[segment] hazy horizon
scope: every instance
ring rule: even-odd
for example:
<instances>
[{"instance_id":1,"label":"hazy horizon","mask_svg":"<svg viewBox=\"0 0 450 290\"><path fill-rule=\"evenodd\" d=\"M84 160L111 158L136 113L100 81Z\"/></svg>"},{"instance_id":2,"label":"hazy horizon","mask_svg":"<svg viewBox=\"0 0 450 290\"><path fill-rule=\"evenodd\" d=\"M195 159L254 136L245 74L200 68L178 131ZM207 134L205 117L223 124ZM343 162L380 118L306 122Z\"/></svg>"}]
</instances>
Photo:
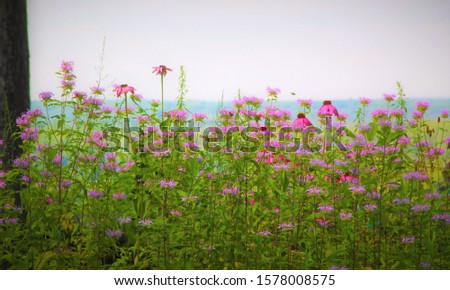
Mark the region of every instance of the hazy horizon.
<instances>
[{"instance_id":1,"label":"hazy horizon","mask_svg":"<svg viewBox=\"0 0 450 290\"><path fill-rule=\"evenodd\" d=\"M179 67L185 65L189 99L217 101L223 93L226 100L235 99L239 88L242 95L254 95L264 97L267 86L281 88L280 99L289 101L301 98L324 99L352 99L360 97L379 98L385 93L397 93L396 80L401 82L409 98L450 98L450 17L450 1L442 0L423 1L417 0L381 1L364 0L356 1L257 1L251 0L211 1L164 1L120 0L72 1L41 0L28 2L28 14L31 70L31 99L37 99L39 92L46 90L57 92L59 81L55 74L62 60L71 60L75 62L78 90L88 91L98 78L99 57L104 43L104 79L102 86L108 88L107 96L113 96L110 86L114 83L128 83L147 99L160 98L160 78L151 73L152 67L163 64L175 70L165 78L166 99L173 99L177 96Z\"/></svg>"}]
</instances>

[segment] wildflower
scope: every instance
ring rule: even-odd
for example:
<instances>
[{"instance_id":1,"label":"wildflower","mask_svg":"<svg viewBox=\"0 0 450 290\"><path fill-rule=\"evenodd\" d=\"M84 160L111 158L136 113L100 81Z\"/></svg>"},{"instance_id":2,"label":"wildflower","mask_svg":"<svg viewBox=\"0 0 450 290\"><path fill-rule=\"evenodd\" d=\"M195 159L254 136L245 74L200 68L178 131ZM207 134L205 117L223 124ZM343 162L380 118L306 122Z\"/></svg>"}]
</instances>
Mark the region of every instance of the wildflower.
<instances>
[{"instance_id":1,"label":"wildflower","mask_svg":"<svg viewBox=\"0 0 450 290\"><path fill-rule=\"evenodd\" d=\"M364 124L360 124L358 127L358 129L362 132L366 132L370 131L371 128L370 125Z\"/></svg>"},{"instance_id":2,"label":"wildflower","mask_svg":"<svg viewBox=\"0 0 450 290\"><path fill-rule=\"evenodd\" d=\"M267 236L271 234L272 233L268 230L264 231L262 231L258 232L258 235L263 236Z\"/></svg>"},{"instance_id":3,"label":"wildflower","mask_svg":"<svg viewBox=\"0 0 450 290\"><path fill-rule=\"evenodd\" d=\"M331 205L322 205L324 206L319 206L318 209L322 212L331 212L333 210L333 206Z\"/></svg>"},{"instance_id":4,"label":"wildflower","mask_svg":"<svg viewBox=\"0 0 450 290\"><path fill-rule=\"evenodd\" d=\"M423 212L428 210L429 209L429 205L427 204L416 204L411 207L411 209L412 211L417 212Z\"/></svg>"},{"instance_id":5,"label":"wildflower","mask_svg":"<svg viewBox=\"0 0 450 290\"><path fill-rule=\"evenodd\" d=\"M120 216L117 220L118 223L121 224L125 224L130 222L133 220L129 217L121 218Z\"/></svg>"},{"instance_id":6,"label":"wildflower","mask_svg":"<svg viewBox=\"0 0 450 290\"><path fill-rule=\"evenodd\" d=\"M347 213L343 212L340 212L340 218L343 220L348 220L352 218L352 214L351 212Z\"/></svg>"},{"instance_id":7,"label":"wildflower","mask_svg":"<svg viewBox=\"0 0 450 290\"><path fill-rule=\"evenodd\" d=\"M140 225L138 226L149 226L153 224L153 221L149 219L140 219L138 224Z\"/></svg>"},{"instance_id":8,"label":"wildflower","mask_svg":"<svg viewBox=\"0 0 450 290\"><path fill-rule=\"evenodd\" d=\"M303 130L308 127L313 125L312 124L311 121L306 117L304 113L300 113L297 115L297 119L294 120L293 125L294 128L297 129Z\"/></svg>"},{"instance_id":9,"label":"wildflower","mask_svg":"<svg viewBox=\"0 0 450 290\"><path fill-rule=\"evenodd\" d=\"M126 197L125 193L113 193L113 198L116 200L122 200L126 198Z\"/></svg>"},{"instance_id":10,"label":"wildflower","mask_svg":"<svg viewBox=\"0 0 450 290\"><path fill-rule=\"evenodd\" d=\"M61 65L60 67L62 71L69 72L73 71L73 66L74 62L72 61L62 61Z\"/></svg>"},{"instance_id":11,"label":"wildflower","mask_svg":"<svg viewBox=\"0 0 450 290\"><path fill-rule=\"evenodd\" d=\"M180 120L185 120L188 113L186 111L182 110L173 110L167 113L166 113L169 117Z\"/></svg>"},{"instance_id":12,"label":"wildflower","mask_svg":"<svg viewBox=\"0 0 450 290\"><path fill-rule=\"evenodd\" d=\"M427 262L420 262L420 266L425 269L431 269L432 267L431 263Z\"/></svg>"},{"instance_id":13,"label":"wildflower","mask_svg":"<svg viewBox=\"0 0 450 290\"><path fill-rule=\"evenodd\" d=\"M251 97L245 96L241 99L244 101L244 104L249 105L256 107L258 107L263 101L263 99L262 98L258 98L254 96L249 96Z\"/></svg>"},{"instance_id":14,"label":"wildflower","mask_svg":"<svg viewBox=\"0 0 450 290\"><path fill-rule=\"evenodd\" d=\"M150 102L151 106L156 108L157 107L160 105L160 100L155 100L154 99L150 100Z\"/></svg>"},{"instance_id":15,"label":"wildflower","mask_svg":"<svg viewBox=\"0 0 450 290\"><path fill-rule=\"evenodd\" d=\"M118 237L122 236L122 231L118 230L115 230L111 229L107 231L107 235L111 237Z\"/></svg>"},{"instance_id":16,"label":"wildflower","mask_svg":"<svg viewBox=\"0 0 450 290\"><path fill-rule=\"evenodd\" d=\"M180 211L176 210L171 210L170 213L171 215L176 216L181 216L182 214Z\"/></svg>"},{"instance_id":17,"label":"wildflower","mask_svg":"<svg viewBox=\"0 0 450 290\"><path fill-rule=\"evenodd\" d=\"M402 243L414 243L415 239L415 236L404 236L402 239Z\"/></svg>"},{"instance_id":18,"label":"wildflower","mask_svg":"<svg viewBox=\"0 0 450 290\"><path fill-rule=\"evenodd\" d=\"M274 164L273 167L275 171L282 170L288 170L290 168L289 164Z\"/></svg>"},{"instance_id":19,"label":"wildflower","mask_svg":"<svg viewBox=\"0 0 450 290\"><path fill-rule=\"evenodd\" d=\"M349 187L349 190L354 193L364 193L366 191L364 187L362 186L353 186Z\"/></svg>"},{"instance_id":20,"label":"wildflower","mask_svg":"<svg viewBox=\"0 0 450 290\"><path fill-rule=\"evenodd\" d=\"M295 226L291 223L282 223L284 224L280 224L278 227L278 229L285 230L292 230L294 227Z\"/></svg>"},{"instance_id":21,"label":"wildflower","mask_svg":"<svg viewBox=\"0 0 450 290\"><path fill-rule=\"evenodd\" d=\"M323 104L319 109L317 113L317 114L320 118L321 116L326 117L330 117L333 115L338 116L339 113L338 113L337 109L333 106L331 101L329 100L325 100L323 103Z\"/></svg>"},{"instance_id":22,"label":"wildflower","mask_svg":"<svg viewBox=\"0 0 450 290\"><path fill-rule=\"evenodd\" d=\"M371 115L372 115L372 117L376 120L383 119L387 118L388 114L388 113L387 109L376 109L378 110L374 110Z\"/></svg>"},{"instance_id":23,"label":"wildflower","mask_svg":"<svg viewBox=\"0 0 450 290\"><path fill-rule=\"evenodd\" d=\"M414 179L419 180L423 180L428 179L428 175L425 173L420 172L416 172L412 171L413 172L409 172L403 175L403 179L408 180Z\"/></svg>"},{"instance_id":24,"label":"wildflower","mask_svg":"<svg viewBox=\"0 0 450 290\"><path fill-rule=\"evenodd\" d=\"M52 163L55 164L60 164L62 160L62 156L61 155L57 155L53 158Z\"/></svg>"},{"instance_id":25,"label":"wildflower","mask_svg":"<svg viewBox=\"0 0 450 290\"><path fill-rule=\"evenodd\" d=\"M308 188L306 192L309 195L314 195L312 194L319 195L324 191L322 189L316 188Z\"/></svg>"},{"instance_id":26,"label":"wildflower","mask_svg":"<svg viewBox=\"0 0 450 290\"><path fill-rule=\"evenodd\" d=\"M53 93L48 91L43 91L45 92L41 92L39 95L39 97L43 102L44 100L44 102L49 100L53 97Z\"/></svg>"},{"instance_id":27,"label":"wildflower","mask_svg":"<svg viewBox=\"0 0 450 290\"><path fill-rule=\"evenodd\" d=\"M194 120L194 121L198 121L201 122L205 119L207 119L207 116L205 114L201 113L194 113L192 116Z\"/></svg>"},{"instance_id":28,"label":"wildflower","mask_svg":"<svg viewBox=\"0 0 450 290\"><path fill-rule=\"evenodd\" d=\"M367 98L363 97L361 97L359 98L359 102L362 106L366 106L371 103L371 100Z\"/></svg>"},{"instance_id":29,"label":"wildflower","mask_svg":"<svg viewBox=\"0 0 450 290\"><path fill-rule=\"evenodd\" d=\"M445 150L441 148L433 147L426 153L427 158L428 157L430 157L442 155L445 153Z\"/></svg>"},{"instance_id":30,"label":"wildflower","mask_svg":"<svg viewBox=\"0 0 450 290\"><path fill-rule=\"evenodd\" d=\"M384 94L384 97L385 101L390 102L394 100L396 96L395 94Z\"/></svg>"},{"instance_id":31,"label":"wildflower","mask_svg":"<svg viewBox=\"0 0 450 290\"><path fill-rule=\"evenodd\" d=\"M329 270L348 270L348 268L344 267L335 266L331 266Z\"/></svg>"},{"instance_id":32,"label":"wildflower","mask_svg":"<svg viewBox=\"0 0 450 290\"><path fill-rule=\"evenodd\" d=\"M125 95L130 92L132 94L134 94L135 90L135 88L126 84L119 85L115 84L114 86L113 84L113 91L116 92L118 98L119 97L122 95Z\"/></svg>"},{"instance_id":33,"label":"wildflower","mask_svg":"<svg viewBox=\"0 0 450 290\"><path fill-rule=\"evenodd\" d=\"M299 107L304 107L308 109L310 108L312 104L312 100L310 99L299 99L298 101L297 99L297 103L301 106Z\"/></svg>"},{"instance_id":34,"label":"wildflower","mask_svg":"<svg viewBox=\"0 0 450 290\"><path fill-rule=\"evenodd\" d=\"M329 219L317 218L316 219L316 220L320 225L324 227L328 227L330 222L330 220Z\"/></svg>"},{"instance_id":35,"label":"wildflower","mask_svg":"<svg viewBox=\"0 0 450 290\"><path fill-rule=\"evenodd\" d=\"M267 87L266 91L269 96L271 96L275 97L281 92L280 89L276 88Z\"/></svg>"},{"instance_id":36,"label":"wildflower","mask_svg":"<svg viewBox=\"0 0 450 290\"><path fill-rule=\"evenodd\" d=\"M422 118L423 118L423 113L419 111L413 111L411 114L413 119L418 120Z\"/></svg>"},{"instance_id":37,"label":"wildflower","mask_svg":"<svg viewBox=\"0 0 450 290\"><path fill-rule=\"evenodd\" d=\"M374 204L366 204L365 206L364 204L364 209L368 211L372 211L376 209L378 207Z\"/></svg>"},{"instance_id":38,"label":"wildflower","mask_svg":"<svg viewBox=\"0 0 450 290\"><path fill-rule=\"evenodd\" d=\"M176 186L177 184L178 183L172 180L161 180L159 184L161 187L166 188L172 188Z\"/></svg>"},{"instance_id":39,"label":"wildflower","mask_svg":"<svg viewBox=\"0 0 450 290\"><path fill-rule=\"evenodd\" d=\"M395 109L391 111L391 116L398 117L402 117L405 113L406 112L400 109Z\"/></svg>"},{"instance_id":40,"label":"wildflower","mask_svg":"<svg viewBox=\"0 0 450 290\"><path fill-rule=\"evenodd\" d=\"M440 116L445 119L448 118L450 111L450 110L446 109L442 109L440 112Z\"/></svg>"},{"instance_id":41,"label":"wildflower","mask_svg":"<svg viewBox=\"0 0 450 290\"><path fill-rule=\"evenodd\" d=\"M396 197L394 200L394 203L398 205L404 204L408 204L410 203L410 199L409 198L401 199L400 199Z\"/></svg>"},{"instance_id":42,"label":"wildflower","mask_svg":"<svg viewBox=\"0 0 450 290\"><path fill-rule=\"evenodd\" d=\"M225 194L230 194L235 195L240 191L238 186L236 186L232 188L225 187L222 192L223 196Z\"/></svg>"},{"instance_id":43,"label":"wildflower","mask_svg":"<svg viewBox=\"0 0 450 290\"><path fill-rule=\"evenodd\" d=\"M38 139L38 129L36 128L29 128L27 127L20 135L22 140L34 140Z\"/></svg>"},{"instance_id":44,"label":"wildflower","mask_svg":"<svg viewBox=\"0 0 450 290\"><path fill-rule=\"evenodd\" d=\"M337 120L340 121L345 121L348 115L347 113L339 113L337 117Z\"/></svg>"},{"instance_id":45,"label":"wildflower","mask_svg":"<svg viewBox=\"0 0 450 290\"><path fill-rule=\"evenodd\" d=\"M30 182L31 180L31 178L27 175L23 175L22 174L21 179L26 182Z\"/></svg>"},{"instance_id":46,"label":"wildflower","mask_svg":"<svg viewBox=\"0 0 450 290\"><path fill-rule=\"evenodd\" d=\"M164 65L159 65L161 66L153 67L152 66L153 70L152 73L156 73L156 75L159 75L166 76L167 72L167 71L171 71L173 70L169 68Z\"/></svg>"},{"instance_id":47,"label":"wildflower","mask_svg":"<svg viewBox=\"0 0 450 290\"><path fill-rule=\"evenodd\" d=\"M5 188L6 187L6 183L2 180L0 180L0 188Z\"/></svg>"},{"instance_id":48,"label":"wildflower","mask_svg":"<svg viewBox=\"0 0 450 290\"><path fill-rule=\"evenodd\" d=\"M425 113L429 107L429 103L426 101L419 101L415 103L416 107L416 110L420 111L421 113Z\"/></svg>"},{"instance_id":49,"label":"wildflower","mask_svg":"<svg viewBox=\"0 0 450 290\"><path fill-rule=\"evenodd\" d=\"M104 196L104 193L100 191L95 190L91 190L90 192L89 190L89 196L91 196L93 198L100 198Z\"/></svg>"},{"instance_id":50,"label":"wildflower","mask_svg":"<svg viewBox=\"0 0 450 290\"><path fill-rule=\"evenodd\" d=\"M425 199L438 199L442 196L438 193L426 193L424 196Z\"/></svg>"}]
</instances>

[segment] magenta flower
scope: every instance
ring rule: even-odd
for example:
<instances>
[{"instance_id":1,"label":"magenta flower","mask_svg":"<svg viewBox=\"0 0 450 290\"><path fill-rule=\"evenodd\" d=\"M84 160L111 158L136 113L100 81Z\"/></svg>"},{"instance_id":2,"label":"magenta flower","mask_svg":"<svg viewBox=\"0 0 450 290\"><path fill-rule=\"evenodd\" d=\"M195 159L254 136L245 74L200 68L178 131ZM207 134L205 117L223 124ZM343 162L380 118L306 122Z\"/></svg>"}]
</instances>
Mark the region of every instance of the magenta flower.
<instances>
[{"instance_id":1,"label":"magenta flower","mask_svg":"<svg viewBox=\"0 0 450 290\"><path fill-rule=\"evenodd\" d=\"M42 101L46 101L49 100L53 97L53 93L48 91L43 91L45 92L41 92L39 95L39 97Z\"/></svg>"},{"instance_id":2,"label":"magenta flower","mask_svg":"<svg viewBox=\"0 0 450 290\"><path fill-rule=\"evenodd\" d=\"M156 75L159 75L166 76L167 72L167 71L171 71L173 70L163 65L159 65L161 66L153 67L152 66L153 70L152 73L156 73Z\"/></svg>"},{"instance_id":3,"label":"magenta flower","mask_svg":"<svg viewBox=\"0 0 450 290\"><path fill-rule=\"evenodd\" d=\"M122 95L125 95L130 92L132 94L134 94L135 90L135 88L126 84L119 85L115 84L114 86L113 84L113 91L116 92L118 98L119 97Z\"/></svg>"},{"instance_id":4,"label":"magenta flower","mask_svg":"<svg viewBox=\"0 0 450 290\"><path fill-rule=\"evenodd\" d=\"M446 109L442 109L440 112L440 116L445 119L448 118L450 111L450 110Z\"/></svg>"},{"instance_id":5,"label":"magenta flower","mask_svg":"<svg viewBox=\"0 0 450 290\"><path fill-rule=\"evenodd\" d=\"M312 100L310 99L300 99L298 101L297 99L297 103L301 106L300 107L310 108L312 104Z\"/></svg>"},{"instance_id":6,"label":"magenta flower","mask_svg":"<svg viewBox=\"0 0 450 290\"><path fill-rule=\"evenodd\" d=\"M61 163L62 159L62 156L61 155L57 155L53 158L52 163L57 164Z\"/></svg>"},{"instance_id":7,"label":"magenta flower","mask_svg":"<svg viewBox=\"0 0 450 290\"><path fill-rule=\"evenodd\" d=\"M384 94L384 97L385 101L390 102L394 100L396 96L395 94Z\"/></svg>"},{"instance_id":8,"label":"magenta flower","mask_svg":"<svg viewBox=\"0 0 450 290\"><path fill-rule=\"evenodd\" d=\"M297 119L294 120L293 125L294 128L297 129L303 130L310 126L312 126L312 122L304 115L306 114L300 113L297 115Z\"/></svg>"},{"instance_id":9,"label":"magenta flower","mask_svg":"<svg viewBox=\"0 0 450 290\"><path fill-rule=\"evenodd\" d=\"M172 188L176 186L177 184L178 183L172 180L161 180L159 184L161 187L166 188Z\"/></svg>"},{"instance_id":10,"label":"magenta flower","mask_svg":"<svg viewBox=\"0 0 450 290\"><path fill-rule=\"evenodd\" d=\"M361 97L359 98L359 102L362 106L366 106L371 103L371 100L367 98L363 97Z\"/></svg>"},{"instance_id":11,"label":"magenta flower","mask_svg":"<svg viewBox=\"0 0 450 290\"><path fill-rule=\"evenodd\" d=\"M429 107L429 103L426 101L420 101L416 102L416 109L421 112L424 113L425 113L425 112Z\"/></svg>"},{"instance_id":12,"label":"magenta flower","mask_svg":"<svg viewBox=\"0 0 450 290\"><path fill-rule=\"evenodd\" d=\"M323 104L319 109L317 114L319 115L317 116L330 117L333 115L338 116L339 114L336 108L333 106L331 101L329 100L325 100L323 103Z\"/></svg>"},{"instance_id":13,"label":"magenta flower","mask_svg":"<svg viewBox=\"0 0 450 290\"><path fill-rule=\"evenodd\" d=\"M266 91L269 96L276 96L281 92L280 89L276 88L267 87Z\"/></svg>"}]
</instances>

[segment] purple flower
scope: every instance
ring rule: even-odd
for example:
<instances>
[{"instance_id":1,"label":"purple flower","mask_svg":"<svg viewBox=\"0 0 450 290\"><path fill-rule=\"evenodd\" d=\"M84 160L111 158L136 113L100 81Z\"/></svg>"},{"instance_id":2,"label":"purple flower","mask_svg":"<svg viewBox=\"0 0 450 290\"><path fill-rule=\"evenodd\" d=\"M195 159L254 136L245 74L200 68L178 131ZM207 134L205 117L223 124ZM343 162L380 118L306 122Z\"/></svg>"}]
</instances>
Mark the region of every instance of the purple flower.
<instances>
[{"instance_id":1,"label":"purple flower","mask_svg":"<svg viewBox=\"0 0 450 290\"><path fill-rule=\"evenodd\" d=\"M278 227L278 229L285 230L292 230L294 227L295 226L291 223L282 223L284 224L280 224Z\"/></svg>"},{"instance_id":2,"label":"purple flower","mask_svg":"<svg viewBox=\"0 0 450 290\"><path fill-rule=\"evenodd\" d=\"M91 196L93 198L100 198L104 196L104 193L102 191L92 190L90 191L89 192L89 196Z\"/></svg>"},{"instance_id":3,"label":"purple flower","mask_svg":"<svg viewBox=\"0 0 450 290\"><path fill-rule=\"evenodd\" d=\"M122 236L122 231L118 230L115 230L111 229L107 231L107 235L111 237L118 237Z\"/></svg>"},{"instance_id":4,"label":"purple flower","mask_svg":"<svg viewBox=\"0 0 450 290\"><path fill-rule=\"evenodd\" d=\"M429 209L429 205L427 204L416 204L411 207L411 209L412 211L417 212L423 212L428 210Z\"/></svg>"},{"instance_id":5,"label":"purple flower","mask_svg":"<svg viewBox=\"0 0 450 290\"><path fill-rule=\"evenodd\" d=\"M323 191L322 189L318 188L308 188L306 192L306 194L311 195L315 194L316 195L320 195Z\"/></svg>"},{"instance_id":6,"label":"purple flower","mask_svg":"<svg viewBox=\"0 0 450 290\"><path fill-rule=\"evenodd\" d=\"M276 88L267 87L266 91L269 96L276 96L281 92L280 89Z\"/></svg>"},{"instance_id":7,"label":"purple flower","mask_svg":"<svg viewBox=\"0 0 450 290\"><path fill-rule=\"evenodd\" d=\"M353 186L349 187L349 190L354 193L364 193L366 191L364 187L362 186Z\"/></svg>"},{"instance_id":8,"label":"purple flower","mask_svg":"<svg viewBox=\"0 0 450 290\"><path fill-rule=\"evenodd\" d=\"M347 213L343 212L340 212L340 218L343 220L348 220L352 218L352 214L351 212Z\"/></svg>"},{"instance_id":9,"label":"purple flower","mask_svg":"<svg viewBox=\"0 0 450 290\"><path fill-rule=\"evenodd\" d=\"M126 197L125 193L113 193L113 198L116 200L122 200L126 198Z\"/></svg>"},{"instance_id":10,"label":"purple flower","mask_svg":"<svg viewBox=\"0 0 450 290\"><path fill-rule=\"evenodd\" d=\"M410 203L410 199L409 198L401 199L400 199L396 197L394 200L394 203L398 205L404 204L408 204Z\"/></svg>"},{"instance_id":11,"label":"purple flower","mask_svg":"<svg viewBox=\"0 0 450 290\"><path fill-rule=\"evenodd\" d=\"M403 175L403 179L408 180L414 179L419 180L423 180L428 179L428 175L426 173L416 172L412 171L414 172L405 173L407 174Z\"/></svg>"},{"instance_id":12,"label":"purple flower","mask_svg":"<svg viewBox=\"0 0 450 290\"><path fill-rule=\"evenodd\" d=\"M348 268L344 267L335 266L331 266L329 270L348 270Z\"/></svg>"},{"instance_id":13,"label":"purple flower","mask_svg":"<svg viewBox=\"0 0 450 290\"><path fill-rule=\"evenodd\" d=\"M300 99L298 101L297 99L297 103L301 106L300 107L310 108L312 104L312 100L310 99Z\"/></svg>"},{"instance_id":14,"label":"purple flower","mask_svg":"<svg viewBox=\"0 0 450 290\"><path fill-rule=\"evenodd\" d=\"M205 114L201 113L195 113L191 116L193 117L194 121L198 121L201 122L206 119L207 119L207 116Z\"/></svg>"},{"instance_id":15,"label":"purple flower","mask_svg":"<svg viewBox=\"0 0 450 290\"><path fill-rule=\"evenodd\" d=\"M415 241L415 236L404 236L402 239L402 243L414 243Z\"/></svg>"},{"instance_id":16,"label":"purple flower","mask_svg":"<svg viewBox=\"0 0 450 290\"><path fill-rule=\"evenodd\" d=\"M387 118L388 114L388 113L387 109L377 109L373 111L371 115L372 115L372 117L376 120L383 119Z\"/></svg>"},{"instance_id":17,"label":"purple flower","mask_svg":"<svg viewBox=\"0 0 450 290\"><path fill-rule=\"evenodd\" d=\"M384 97L385 101L390 102L394 100L396 96L395 94L384 94Z\"/></svg>"},{"instance_id":18,"label":"purple flower","mask_svg":"<svg viewBox=\"0 0 450 290\"><path fill-rule=\"evenodd\" d=\"M118 223L121 224L125 224L130 222L133 220L129 217L124 217L126 218L119 217L117 220Z\"/></svg>"},{"instance_id":19,"label":"purple flower","mask_svg":"<svg viewBox=\"0 0 450 290\"><path fill-rule=\"evenodd\" d=\"M62 160L62 156L61 155L57 155L53 158L52 163L55 164L60 164Z\"/></svg>"},{"instance_id":20,"label":"purple flower","mask_svg":"<svg viewBox=\"0 0 450 290\"><path fill-rule=\"evenodd\" d=\"M271 234L272 233L268 230L264 231L262 231L258 232L258 235L265 236L267 236Z\"/></svg>"},{"instance_id":21,"label":"purple flower","mask_svg":"<svg viewBox=\"0 0 450 290\"><path fill-rule=\"evenodd\" d=\"M424 195L425 199L438 199L442 196L438 193L428 193Z\"/></svg>"},{"instance_id":22,"label":"purple flower","mask_svg":"<svg viewBox=\"0 0 450 290\"><path fill-rule=\"evenodd\" d=\"M363 97L361 97L359 98L359 102L362 106L366 106L371 103L371 100L367 98Z\"/></svg>"},{"instance_id":23,"label":"purple flower","mask_svg":"<svg viewBox=\"0 0 450 290\"><path fill-rule=\"evenodd\" d=\"M440 116L445 119L448 118L450 111L450 110L446 109L442 109L440 112Z\"/></svg>"},{"instance_id":24,"label":"purple flower","mask_svg":"<svg viewBox=\"0 0 450 290\"><path fill-rule=\"evenodd\" d=\"M368 211L372 211L376 209L378 207L374 204L366 204L365 206L364 204L364 209Z\"/></svg>"},{"instance_id":25,"label":"purple flower","mask_svg":"<svg viewBox=\"0 0 450 290\"><path fill-rule=\"evenodd\" d=\"M178 183L172 180L161 180L159 184L161 187L166 188L172 188L176 186L177 184Z\"/></svg>"},{"instance_id":26,"label":"purple flower","mask_svg":"<svg viewBox=\"0 0 450 290\"><path fill-rule=\"evenodd\" d=\"M423 118L423 113L419 111L413 111L411 114L413 119L418 120L422 118Z\"/></svg>"},{"instance_id":27,"label":"purple flower","mask_svg":"<svg viewBox=\"0 0 450 290\"><path fill-rule=\"evenodd\" d=\"M318 209L322 212L331 212L333 210L333 206L331 205L322 205L324 206L319 206Z\"/></svg>"},{"instance_id":28,"label":"purple flower","mask_svg":"<svg viewBox=\"0 0 450 290\"><path fill-rule=\"evenodd\" d=\"M429 107L429 102L425 101L420 101L416 102L416 110L420 111L421 113L425 113L426 111Z\"/></svg>"},{"instance_id":29,"label":"purple flower","mask_svg":"<svg viewBox=\"0 0 450 290\"><path fill-rule=\"evenodd\" d=\"M238 186L236 186L232 188L225 187L222 192L222 195L229 194L235 195L240 191Z\"/></svg>"},{"instance_id":30,"label":"purple flower","mask_svg":"<svg viewBox=\"0 0 450 290\"><path fill-rule=\"evenodd\" d=\"M431 263L427 262L421 262L420 265L422 268L427 269L431 269L432 267Z\"/></svg>"},{"instance_id":31,"label":"purple flower","mask_svg":"<svg viewBox=\"0 0 450 290\"><path fill-rule=\"evenodd\" d=\"M153 221L149 219L140 219L138 224L141 226L149 226L153 224Z\"/></svg>"},{"instance_id":32,"label":"purple flower","mask_svg":"<svg viewBox=\"0 0 450 290\"><path fill-rule=\"evenodd\" d=\"M51 99L53 97L53 93L48 91L43 91L45 92L41 92L39 95L39 98L43 101L47 101Z\"/></svg>"}]
</instances>

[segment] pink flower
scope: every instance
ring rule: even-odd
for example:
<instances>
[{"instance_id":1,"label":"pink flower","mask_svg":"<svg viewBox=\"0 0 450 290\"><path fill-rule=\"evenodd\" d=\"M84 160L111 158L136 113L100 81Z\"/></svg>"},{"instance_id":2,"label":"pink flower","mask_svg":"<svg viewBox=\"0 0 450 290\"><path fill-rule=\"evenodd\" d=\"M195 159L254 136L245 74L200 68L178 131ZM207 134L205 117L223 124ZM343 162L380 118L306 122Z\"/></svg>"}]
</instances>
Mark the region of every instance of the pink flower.
<instances>
[{"instance_id":1,"label":"pink flower","mask_svg":"<svg viewBox=\"0 0 450 290\"><path fill-rule=\"evenodd\" d=\"M450 110L446 109L442 109L440 112L441 117L445 119L448 118L450 111Z\"/></svg>"},{"instance_id":2,"label":"pink flower","mask_svg":"<svg viewBox=\"0 0 450 290\"><path fill-rule=\"evenodd\" d=\"M333 106L331 101L329 100L325 100L323 103L323 104L319 109L317 114L320 116L326 116L330 117L333 115L338 116L339 113L338 113L337 109Z\"/></svg>"},{"instance_id":3,"label":"pink flower","mask_svg":"<svg viewBox=\"0 0 450 290\"><path fill-rule=\"evenodd\" d=\"M390 102L394 100L396 96L395 94L384 94L384 97L385 101Z\"/></svg>"},{"instance_id":4,"label":"pink flower","mask_svg":"<svg viewBox=\"0 0 450 290\"><path fill-rule=\"evenodd\" d=\"M297 119L294 120L293 125L295 129L299 129L302 130L312 125L311 121L304 115L306 114L300 113L297 115Z\"/></svg>"},{"instance_id":5,"label":"pink flower","mask_svg":"<svg viewBox=\"0 0 450 290\"><path fill-rule=\"evenodd\" d=\"M367 98L363 97L361 97L359 98L359 102L362 106L366 106L371 103L371 100Z\"/></svg>"},{"instance_id":6,"label":"pink flower","mask_svg":"<svg viewBox=\"0 0 450 290\"><path fill-rule=\"evenodd\" d=\"M156 73L156 75L161 75L166 76L167 72L167 71L171 71L173 70L163 65L161 65L157 67L153 67L153 69L152 73Z\"/></svg>"},{"instance_id":7,"label":"pink flower","mask_svg":"<svg viewBox=\"0 0 450 290\"><path fill-rule=\"evenodd\" d=\"M300 107L310 108L312 104L312 100L310 99L300 99L298 101L297 99L297 103L301 106Z\"/></svg>"},{"instance_id":8,"label":"pink flower","mask_svg":"<svg viewBox=\"0 0 450 290\"><path fill-rule=\"evenodd\" d=\"M429 107L429 103L426 101L419 101L417 102L416 103L416 109L422 113L426 113L425 112Z\"/></svg>"},{"instance_id":9,"label":"pink flower","mask_svg":"<svg viewBox=\"0 0 450 290\"><path fill-rule=\"evenodd\" d=\"M53 158L52 163L57 164L61 163L62 159L61 155L57 155Z\"/></svg>"},{"instance_id":10,"label":"pink flower","mask_svg":"<svg viewBox=\"0 0 450 290\"><path fill-rule=\"evenodd\" d=\"M135 88L126 84L119 85L115 84L114 86L113 84L113 91L115 91L117 95L117 97L120 97L121 95L125 95L129 92L132 94L134 94L135 90Z\"/></svg>"},{"instance_id":11,"label":"pink flower","mask_svg":"<svg viewBox=\"0 0 450 290\"><path fill-rule=\"evenodd\" d=\"M266 90L269 96L276 96L281 92L280 89L276 88L267 87L267 89Z\"/></svg>"}]
</instances>

